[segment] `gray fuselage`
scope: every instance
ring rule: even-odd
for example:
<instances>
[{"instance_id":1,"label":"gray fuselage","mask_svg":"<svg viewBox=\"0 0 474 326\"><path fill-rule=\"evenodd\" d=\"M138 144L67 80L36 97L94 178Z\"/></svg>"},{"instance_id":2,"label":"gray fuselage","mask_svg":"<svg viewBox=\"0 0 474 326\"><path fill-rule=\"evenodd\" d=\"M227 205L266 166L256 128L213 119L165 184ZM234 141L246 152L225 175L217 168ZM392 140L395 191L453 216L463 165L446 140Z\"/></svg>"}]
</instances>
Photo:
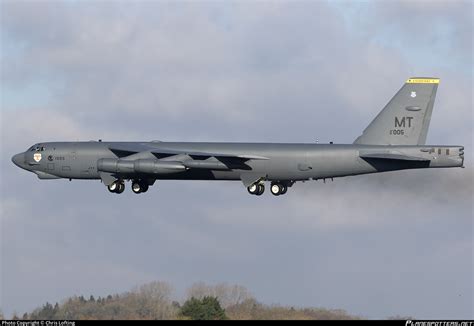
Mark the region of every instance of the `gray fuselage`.
<instances>
[{"instance_id":1,"label":"gray fuselage","mask_svg":"<svg viewBox=\"0 0 474 326\"><path fill-rule=\"evenodd\" d=\"M148 174L125 171L117 174L124 179L138 179L142 178L161 179L214 180L241 180L242 173L249 172L260 175L263 179L271 181L295 181L339 177L396 170L418 168L459 167L463 166L463 146L438 146L434 145L414 146L390 146L370 145L310 144L252 143L201 143L179 142L123 142L54 142L37 144L27 151L14 156L13 160L16 165L35 173L42 179L66 178L71 179L101 179L98 163L100 159L117 159L117 155L108 148L113 147L131 147L145 144L156 149L157 152L175 150L183 153L162 158L159 161L181 161L187 156L186 152L215 152L237 156L241 154L265 157L264 160L248 160L243 168L229 169L188 169L174 173L156 174ZM383 160L370 160L361 158L361 153L389 153L426 159L425 161ZM119 158L123 161L132 161L140 159L158 160L149 150ZM207 158L205 162L219 162L214 158ZM40 161L35 160L34 155L40 153L41 157Z\"/></svg>"}]
</instances>

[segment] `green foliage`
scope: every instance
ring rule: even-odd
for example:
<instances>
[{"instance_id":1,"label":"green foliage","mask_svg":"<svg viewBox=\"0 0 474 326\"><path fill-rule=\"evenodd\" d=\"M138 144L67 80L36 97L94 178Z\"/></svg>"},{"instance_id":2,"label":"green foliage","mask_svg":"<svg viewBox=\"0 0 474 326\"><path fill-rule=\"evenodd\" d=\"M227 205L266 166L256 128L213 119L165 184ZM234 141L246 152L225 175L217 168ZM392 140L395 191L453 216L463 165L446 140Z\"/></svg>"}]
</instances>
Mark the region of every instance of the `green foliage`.
<instances>
[{"instance_id":1,"label":"green foliage","mask_svg":"<svg viewBox=\"0 0 474 326\"><path fill-rule=\"evenodd\" d=\"M34 311L29 315L29 319L33 319L46 320L56 319L55 316L58 312L59 310L59 306L57 302L53 308L53 305L48 302L41 308L37 309Z\"/></svg>"},{"instance_id":2,"label":"green foliage","mask_svg":"<svg viewBox=\"0 0 474 326\"><path fill-rule=\"evenodd\" d=\"M184 317L188 317L193 320L223 320L228 318L225 314L225 310L221 306L217 298L209 296L206 296L201 299L198 299L193 297L185 302L182 307L180 311L180 315Z\"/></svg>"}]
</instances>

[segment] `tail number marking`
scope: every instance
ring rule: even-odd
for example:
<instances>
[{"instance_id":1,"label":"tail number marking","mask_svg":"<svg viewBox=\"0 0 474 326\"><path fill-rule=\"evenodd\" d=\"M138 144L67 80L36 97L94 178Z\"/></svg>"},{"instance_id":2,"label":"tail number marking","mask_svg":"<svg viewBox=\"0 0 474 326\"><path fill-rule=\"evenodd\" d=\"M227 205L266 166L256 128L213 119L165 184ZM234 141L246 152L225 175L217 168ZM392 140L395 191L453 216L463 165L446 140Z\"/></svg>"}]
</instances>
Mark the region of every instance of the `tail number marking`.
<instances>
[{"instance_id":1,"label":"tail number marking","mask_svg":"<svg viewBox=\"0 0 474 326\"><path fill-rule=\"evenodd\" d=\"M412 124L413 117L407 116L406 117L402 117L400 120L398 117L395 117L395 128L399 127L404 128L405 128L407 124L409 129L410 128Z\"/></svg>"},{"instance_id":2,"label":"tail number marking","mask_svg":"<svg viewBox=\"0 0 474 326\"><path fill-rule=\"evenodd\" d=\"M407 128L405 127L411 128L412 124L412 121L414 117L409 116L405 116L405 117L398 118L400 117L395 117L394 124L395 129L391 129L389 132L390 135L404 135L406 130L402 129L397 129L400 128Z\"/></svg>"},{"instance_id":3,"label":"tail number marking","mask_svg":"<svg viewBox=\"0 0 474 326\"><path fill-rule=\"evenodd\" d=\"M394 129L390 130L390 135L404 135L404 130L402 129Z\"/></svg>"}]
</instances>

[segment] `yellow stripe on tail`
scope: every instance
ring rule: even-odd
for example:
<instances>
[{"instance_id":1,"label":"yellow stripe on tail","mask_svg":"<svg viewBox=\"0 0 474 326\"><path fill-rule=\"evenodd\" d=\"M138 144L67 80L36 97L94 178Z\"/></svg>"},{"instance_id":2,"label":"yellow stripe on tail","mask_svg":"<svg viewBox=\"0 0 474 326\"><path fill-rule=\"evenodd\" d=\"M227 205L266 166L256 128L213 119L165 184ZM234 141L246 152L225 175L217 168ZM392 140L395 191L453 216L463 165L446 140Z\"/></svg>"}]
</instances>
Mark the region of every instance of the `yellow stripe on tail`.
<instances>
[{"instance_id":1,"label":"yellow stripe on tail","mask_svg":"<svg viewBox=\"0 0 474 326\"><path fill-rule=\"evenodd\" d=\"M439 84L440 80L439 78L411 78L407 80L406 83L410 83L425 84Z\"/></svg>"}]
</instances>

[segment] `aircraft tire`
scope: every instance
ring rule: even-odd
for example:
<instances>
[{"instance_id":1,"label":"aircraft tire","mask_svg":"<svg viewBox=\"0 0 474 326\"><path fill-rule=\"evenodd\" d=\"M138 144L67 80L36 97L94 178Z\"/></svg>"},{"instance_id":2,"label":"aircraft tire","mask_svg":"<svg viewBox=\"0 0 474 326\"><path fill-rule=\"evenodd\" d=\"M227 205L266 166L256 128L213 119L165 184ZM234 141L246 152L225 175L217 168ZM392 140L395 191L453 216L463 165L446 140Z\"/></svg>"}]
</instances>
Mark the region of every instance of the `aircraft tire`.
<instances>
[{"instance_id":1,"label":"aircraft tire","mask_svg":"<svg viewBox=\"0 0 474 326\"><path fill-rule=\"evenodd\" d=\"M119 182L118 185L118 186L115 192L118 194L124 193L122 192L125 190L125 186L123 182Z\"/></svg>"},{"instance_id":2,"label":"aircraft tire","mask_svg":"<svg viewBox=\"0 0 474 326\"><path fill-rule=\"evenodd\" d=\"M107 186L107 190L108 188L109 192L113 193L116 193L117 189L119 188L117 183L115 182L113 182L113 183Z\"/></svg>"},{"instance_id":3,"label":"aircraft tire","mask_svg":"<svg viewBox=\"0 0 474 326\"><path fill-rule=\"evenodd\" d=\"M140 184L141 188L141 192L143 193L148 191L149 187L149 185L145 183L142 183Z\"/></svg>"},{"instance_id":4,"label":"aircraft tire","mask_svg":"<svg viewBox=\"0 0 474 326\"><path fill-rule=\"evenodd\" d=\"M282 185L281 185L277 183L272 183L270 189L271 193L275 196L280 196L278 195L282 194Z\"/></svg>"},{"instance_id":5,"label":"aircraft tire","mask_svg":"<svg viewBox=\"0 0 474 326\"><path fill-rule=\"evenodd\" d=\"M289 188L285 185L283 185L281 186L281 190L280 194L282 195L286 194L286 193L288 189Z\"/></svg>"},{"instance_id":6,"label":"aircraft tire","mask_svg":"<svg viewBox=\"0 0 474 326\"><path fill-rule=\"evenodd\" d=\"M264 192L265 191L265 187L264 184L259 184L258 186L258 190L256 194L257 196L261 196Z\"/></svg>"},{"instance_id":7,"label":"aircraft tire","mask_svg":"<svg viewBox=\"0 0 474 326\"><path fill-rule=\"evenodd\" d=\"M256 195L258 192L259 188L257 184L253 184L248 187L247 186L248 193L252 195Z\"/></svg>"},{"instance_id":8,"label":"aircraft tire","mask_svg":"<svg viewBox=\"0 0 474 326\"><path fill-rule=\"evenodd\" d=\"M135 194L138 194L142 192L142 186L139 182L133 181L131 186L132 190Z\"/></svg>"}]
</instances>

